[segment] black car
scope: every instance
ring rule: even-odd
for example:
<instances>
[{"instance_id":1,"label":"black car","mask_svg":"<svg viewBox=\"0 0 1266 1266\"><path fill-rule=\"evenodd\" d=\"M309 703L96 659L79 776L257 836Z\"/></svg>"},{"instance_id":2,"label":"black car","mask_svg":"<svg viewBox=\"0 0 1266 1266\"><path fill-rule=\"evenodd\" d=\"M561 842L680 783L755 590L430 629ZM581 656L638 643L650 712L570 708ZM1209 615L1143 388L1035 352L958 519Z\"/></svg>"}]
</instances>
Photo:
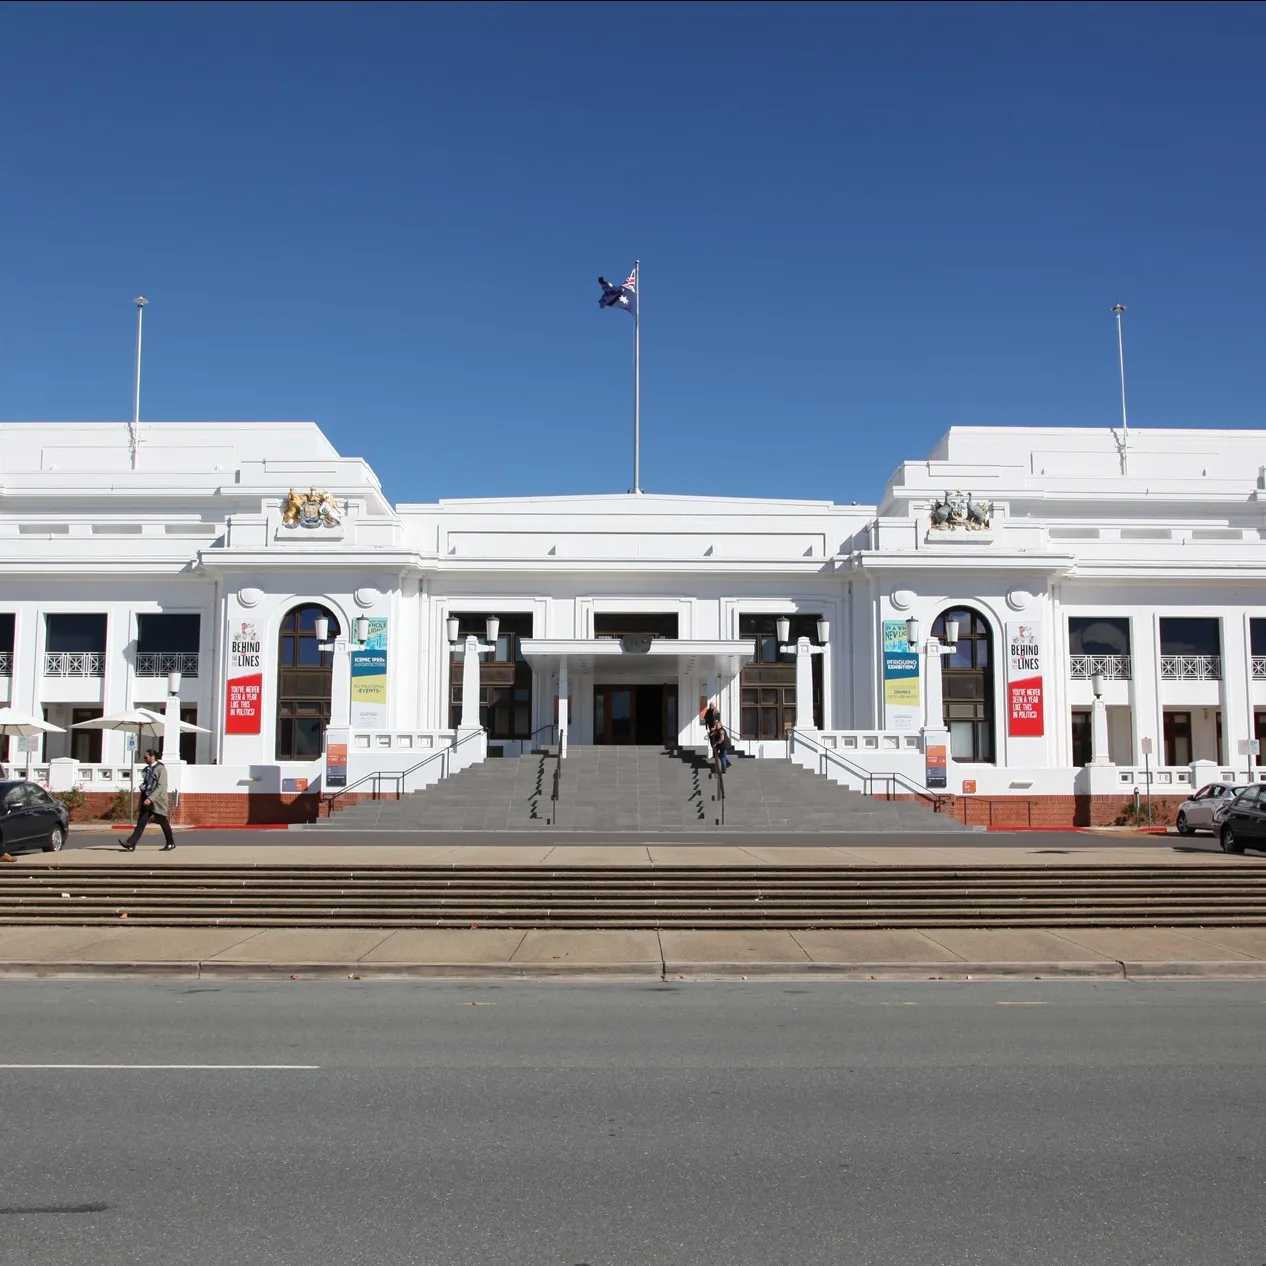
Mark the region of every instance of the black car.
<instances>
[{"instance_id":1,"label":"black car","mask_svg":"<svg viewBox=\"0 0 1266 1266\"><path fill-rule=\"evenodd\" d=\"M24 781L0 781L0 851L11 853L20 848L40 846L44 851L61 850L68 832L68 812L65 806L36 784Z\"/></svg>"},{"instance_id":2,"label":"black car","mask_svg":"<svg viewBox=\"0 0 1266 1266\"><path fill-rule=\"evenodd\" d=\"M1266 795L1266 784L1256 784L1246 788L1235 797L1223 814L1221 821L1220 836L1223 851L1227 853L1244 853L1246 846L1258 849L1266 848Z\"/></svg>"}]
</instances>

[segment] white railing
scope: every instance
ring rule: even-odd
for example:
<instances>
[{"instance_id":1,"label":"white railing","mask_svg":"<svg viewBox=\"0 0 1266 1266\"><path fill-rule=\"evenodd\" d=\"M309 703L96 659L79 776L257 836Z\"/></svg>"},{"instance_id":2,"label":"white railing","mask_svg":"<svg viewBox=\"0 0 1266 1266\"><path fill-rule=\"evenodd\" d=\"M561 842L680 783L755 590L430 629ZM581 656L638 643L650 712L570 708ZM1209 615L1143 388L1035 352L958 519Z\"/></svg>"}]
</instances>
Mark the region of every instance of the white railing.
<instances>
[{"instance_id":1,"label":"white railing","mask_svg":"<svg viewBox=\"0 0 1266 1266\"><path fill-rule=\"evenodd\" d=\"M69 678L74 677L94 678L104 676L104 652L92 651L88 652L44 652L44 676Z\"/></svg>"},{"instance_id":2,"label":"white railing","mask_svg":"<svg viewBox=\"0 0 1266 1266\"><path fill-rule=\"evenodd\" d=\"M1132 661L1130 655L1109 654L1105 655L1085 654L1075 654L1070 656L1070 678L1074 680L1090 680L1098 674L1106 680L1130 680L1132 676Z\"/></svg>"},{"instance_id":3,"label":"white railing","mask_svg":"<svg viewBox=\"0 0 1266 1266\"><path fill-rule=\"evenodd\" d=\"M1252 655L1252 678L1255 680L1261 680L1266 679L1266 656Z\"/></svg>"},{"instance_id":4,"label":"white railing","mask_svg":"<svg viewBox=\"0 0 1266 1266\"><path fill-rule=\"evenodd\" d=\"M1161 680L1207 680L1220 681L1222 677L1222 657L1218 655L1161 655Z\"/></svg>"},{"instance_id":5,"label":"white railing","mask_svg":"<svg viewBox=\"0 0 1266 1266\"><path fill-rule=\"evenodd\" d=\"M137 656L136 677L163 677L174 671L181 673L184 677L198 677L200 654L181 652L138 652Z\"/></svg>"},{"instance_id":6,"label":"white railing","mask_svg":"<svg viewBox=\"0 0 1266 1266\"><path fill-rule=\"evenodd\" d=\"M0 677L10 677L12 674L12 653L0 651Z\"/></svg>"}]
</instances>

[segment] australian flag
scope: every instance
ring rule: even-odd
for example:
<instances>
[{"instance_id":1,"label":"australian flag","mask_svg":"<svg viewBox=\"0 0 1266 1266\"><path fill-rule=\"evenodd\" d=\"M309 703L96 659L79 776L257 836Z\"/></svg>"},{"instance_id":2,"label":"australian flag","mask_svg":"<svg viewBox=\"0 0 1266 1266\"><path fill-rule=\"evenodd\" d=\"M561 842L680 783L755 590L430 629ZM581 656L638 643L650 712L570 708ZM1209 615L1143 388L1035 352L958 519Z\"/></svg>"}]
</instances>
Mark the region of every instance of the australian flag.
<instances>
[{"instance_id":1,"label":"australian flag","mask_svg":"<svg viewBox=\"0 0 1266 1266\"><path fill-rule=\"evenodd\" d=\"M621 308L636 315L636 267L621 285L614 285L601 276L597 279L603 291L598 301L600 308Z\"/></svg>"}]
</instances>

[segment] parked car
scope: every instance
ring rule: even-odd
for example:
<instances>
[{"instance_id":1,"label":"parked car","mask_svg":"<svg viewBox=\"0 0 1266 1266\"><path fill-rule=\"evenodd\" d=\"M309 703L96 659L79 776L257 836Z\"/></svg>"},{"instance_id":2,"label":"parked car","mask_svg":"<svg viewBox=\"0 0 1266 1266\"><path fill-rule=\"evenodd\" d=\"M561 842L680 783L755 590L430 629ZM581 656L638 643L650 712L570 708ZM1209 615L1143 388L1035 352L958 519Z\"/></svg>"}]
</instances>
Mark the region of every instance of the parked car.
<instances>
[{"instance_id":1,"label":"parked car","mask_svg":"<svg viewBox=\"0 0 1266 1266\"><path fill-rule=\"evenodd\" d=\"M65 806L36 784L24 781L0 780L0 851L13 852L18 849L39 846L45 851L61 850L68 833L68 812Z\"/></svg>"},{"instance_id":2,"label":"parked car","mask_svg":"<svg viewBox=\"0 0 1266 1266\"><path fill-rule=\"evenodd\" d=\"M1236 795L1245 790L1246 785L1223 782L1214 782L1203 787L1180 805L1177 816L1177 830L1182 835L1191 835L1197 830L1208 830L1218 835L1223 814Z\"/></svg>"},{"instance_id":3,"label":"parked car","mask_svg":"<svg viewBox=\"0 0 1266 1266\"><path fill-rule=\"evenodd\" d=\"M1266 849L1266 784L1256 784L1247 787L1231 801L1222 815L1220 826L1220 838L1223 851L1229 853L1243 853L1246 847Z\"/></svg>"}]
</instances>

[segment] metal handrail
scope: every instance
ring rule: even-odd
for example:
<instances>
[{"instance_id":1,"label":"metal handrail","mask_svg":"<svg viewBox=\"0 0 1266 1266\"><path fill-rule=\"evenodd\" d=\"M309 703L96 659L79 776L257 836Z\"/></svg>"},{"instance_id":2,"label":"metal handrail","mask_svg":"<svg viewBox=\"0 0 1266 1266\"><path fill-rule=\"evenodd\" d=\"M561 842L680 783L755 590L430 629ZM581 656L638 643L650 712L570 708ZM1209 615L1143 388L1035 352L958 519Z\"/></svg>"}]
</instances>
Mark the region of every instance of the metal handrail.
<instances>
[{"instance_id":1,"label":"metal handrail","mask_svg":"<svg viewBox=\"0 0 1266 1266\"><path fill-rule=\"evenodd\" d=\"M374 771L337 790L324 797L328 817L332 810L333 802L340 796L367 782L374 782L374 797L380 796L382 781L389 779L395 781L396 791L396 800L402 798L405 779L436 759L447 758L451 759L451 755L467 742L483 733L483 730L476 730L450 745L432 752L408 769L400 772L382 771ZM447 777L449 773L445 772L440 777Z\"/></svg>"},{"instance_id":2,"label":"metal handrail","mask_svg":"<svg viewBox=\"0 0 1266 1266\"><path fill-rule=\"evenodd\" d=\"M551 797L552 805L552 825L558 827L558 805L560 798L560 791L562 764L562 749L560 743L555 754L555 767L553 776Z\"/></svg>"},{"instance_id":3,"label":"metal handrail","mask_svg":"<svg viewBox=\"0 0 1266 1266\"><path fill-rule=\"evenodd\" d=\"M833 761L847 772L862 781L864 794L874 795L874 783L883 782L888 788L887 795L893 795L892 786L898 786L932 803L933 812L939 812L948 797L939 795L900 772L873 773L855 765L834 751L825 747L802 732L792 730L793 741L800 741L816 751L825 764Z\"/></svg>"},{"instance_id":4,"label":"metal handrail","mask_svg":"<svg viewBox=\"0 0 1266 1266\"><path fill-rule=\"evenodd\" d=\"M530 744L533 744L538 734L548 730L552 736L556 733L558 726L558 722L550 722L538 728L531 733L528 740Z\"/></svg>"}]
</instances>

